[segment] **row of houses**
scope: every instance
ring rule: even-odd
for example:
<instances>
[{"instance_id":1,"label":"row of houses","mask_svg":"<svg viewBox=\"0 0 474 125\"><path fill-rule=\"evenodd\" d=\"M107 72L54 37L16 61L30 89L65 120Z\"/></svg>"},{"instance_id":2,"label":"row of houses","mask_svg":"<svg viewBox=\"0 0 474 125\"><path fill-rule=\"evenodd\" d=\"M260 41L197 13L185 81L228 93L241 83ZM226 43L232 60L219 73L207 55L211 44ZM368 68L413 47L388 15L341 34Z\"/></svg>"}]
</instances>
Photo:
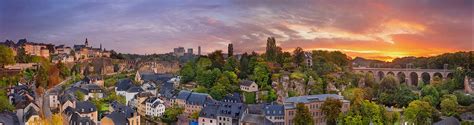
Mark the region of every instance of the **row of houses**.
<instances>
[{"instance_id":1,"label":"row of houses","mask_svg":"<svg viewBox=\"0 0 474 125\"><path fill-rule=\"evenodd\" d=\"M329 98L340 99L343 103L341 110L344 113L348 111L351 103L347 100L344 100L342 96L335 94L326 94L291 97L287 99L284 104L268 103L246 105L241 101L241 97L237 94L230 94L225 96L223 100L217 101L207 94L193 92L184 90L179 92L175 99L176 104L184 108L185 115L188 116L195 112L199 112L199 117L196 122L197 122L201 125L232 125L236 124L245 125L255 125L259 124L270 125L293 125L293 120L296 114L296 104L303 103L309 110L315 123L320 124L325 124L324 114L321 109L322 103Z\"/></svg>"},{"instance_id":2,"label":"row of houses","mask_svg":"<svg viewBox=\"0 0 474 125\"><path fill-rule=\"evenodd\" d=\"M97 57L110 57L111 52L103 48L101 44L99 48L95 48L90 45L87 37L84 43L85 44L75 45L74 44L73 48L63 45L58 45L42 43L38 43L30 42L25 39L21 39L16 43L10 40L6 40L6 41L0 44L0 45L4 45L12 49L15 55L17 54L17 50L21 48L24 50L25 54L34 56L38 56L47 58L51 57L53 62L56 63L60 61L63 62L73 62L79 59L85 59Z\"/></svg>"}]
</instances>

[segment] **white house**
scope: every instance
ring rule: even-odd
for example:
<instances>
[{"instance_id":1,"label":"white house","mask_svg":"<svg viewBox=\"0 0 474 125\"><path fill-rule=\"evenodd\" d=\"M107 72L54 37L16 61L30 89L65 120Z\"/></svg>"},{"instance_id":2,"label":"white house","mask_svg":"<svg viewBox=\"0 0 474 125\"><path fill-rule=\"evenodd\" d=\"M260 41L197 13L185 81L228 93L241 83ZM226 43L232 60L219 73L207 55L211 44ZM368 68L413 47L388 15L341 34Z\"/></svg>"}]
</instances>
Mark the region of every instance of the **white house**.
<instances>
[{"instance_id":1,"label":"white house","mask_svg":"<svg viewBox=\"0 0 474 125\"><path fill-rule=\"evenodd\" d=\"M55 109L59 107L60 103L58 97L58 92L54 90L52 90L49 94L49 105L51 109Z\"/></svg>"},{"instance_id":2,"label":"white house","mask_svg":"<svg viewBox=\"0 0 474 125\"><path fill-rule=\"evenodd\" d=\"M160 99L156 97L149 97L149 98L145 100L146 106L146 113L144 113L148 116L159 117L163 115L165 111L166 108L165 107L164 102Z\"/></svg>"},{"instance_id":3,"label":"white house","mask_svg":"<svg viewBox=\"0 0 474 125\"><path fill-rule=\"evenodd\" d=\"M140 92L143 92L143 89L139 87L134 86L132 87L131 87L125 92L126 104L129 105L129 103L135 96L137 94Z\"/></svg>"}]
</instances>

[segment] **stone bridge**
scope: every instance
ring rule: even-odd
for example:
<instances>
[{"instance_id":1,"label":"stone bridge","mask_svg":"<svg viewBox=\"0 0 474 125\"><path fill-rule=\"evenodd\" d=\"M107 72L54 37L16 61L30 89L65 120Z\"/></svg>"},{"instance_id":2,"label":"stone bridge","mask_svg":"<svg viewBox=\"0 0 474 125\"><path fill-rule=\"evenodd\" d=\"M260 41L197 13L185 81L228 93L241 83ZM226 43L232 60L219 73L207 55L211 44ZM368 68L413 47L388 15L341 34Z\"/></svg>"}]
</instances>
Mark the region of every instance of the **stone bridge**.
<instances>
[{"instance_id":1,"label":"stone bridge","mask_svg":"<svg viewBox=\"0 0 474 125\"><path fill-rule=\"evenodd\" d=\"M417 86L419 81L422 81L427 84L431 82L435 76L441 78L441 79L452 78L454 70L440 69L424 69L402 68L370 68L360 67L356 67L352 70L354 71L364 73L371 73L375 77L376 81L381 81L384 76L388 75L392 75L397 77L401 84L402 83L407 83L408 85L412 85Z\"/></svg>"}]
</instances>

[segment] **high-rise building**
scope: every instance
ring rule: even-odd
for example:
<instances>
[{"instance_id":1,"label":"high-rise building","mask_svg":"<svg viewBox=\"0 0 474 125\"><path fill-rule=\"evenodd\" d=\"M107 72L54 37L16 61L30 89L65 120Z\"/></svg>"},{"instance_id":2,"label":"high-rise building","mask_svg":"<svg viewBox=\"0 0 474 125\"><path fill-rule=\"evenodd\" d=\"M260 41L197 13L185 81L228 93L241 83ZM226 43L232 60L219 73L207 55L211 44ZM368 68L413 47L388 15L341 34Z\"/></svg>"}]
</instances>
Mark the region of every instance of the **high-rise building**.
<instances>
[{"instance_id":1,"label":"high-rise building","mask_svg":"<svg viewBox=\"0 0 474 125\"><path fill-rule=\"evenodd\" d=\"M174 52L175 56L180 57L184 55L185 54L185 50L184 47L177 47L179 48L174 48Z\"/></svg>"},{"instance_id":2,"label":"high-rise building","mask_svg":"<svg viewBox=\"0 0 474 125\"><path fill-rule=\"evenodd\" d=\"M201 53L201 48L202 47L198 46L198 54L200 57Z\"/></svg>"},{"instance_id":3,"label":"high-rise building","mask_svg":"<svg viewBox=\"0 0 474 125\"><path fill-rule=\"evenodd\" d=\"M193 55L193 49L192 48L188 48L187 52L189 55Z\"/></svg>"}]
</instances>

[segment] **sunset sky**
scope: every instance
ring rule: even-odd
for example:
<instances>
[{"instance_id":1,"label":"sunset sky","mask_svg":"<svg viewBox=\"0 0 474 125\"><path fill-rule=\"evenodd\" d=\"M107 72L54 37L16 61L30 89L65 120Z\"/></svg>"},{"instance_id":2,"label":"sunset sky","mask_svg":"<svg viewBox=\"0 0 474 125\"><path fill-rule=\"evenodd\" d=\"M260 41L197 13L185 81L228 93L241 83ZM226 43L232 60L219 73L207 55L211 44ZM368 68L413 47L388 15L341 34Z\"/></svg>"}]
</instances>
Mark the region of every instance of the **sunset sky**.
<instances>
[{"instance_id":1,"label":"sunset sky","mask_svg":"<svg viewBox=\"0 0 474 125\"><path fill-rule=\"evenodd\" d=\"M15 41L26 37L29 41L69 45L82 44L87 36L90 43L97 47L101 44L108 49L113 49L119 52L145 54L170 52L175 47L182 46L186 48L194 48L197 53L197 46L201 46L205 53L218 49L226 50L228 43L233 43L236 53L256 51L263 52L265 48L266 39L271 36L275 37L278 45L286 51L291 51L298 46L308 50L318 49L342 51L353 57L360 56L373 59L390 60L396 57L409 56L431 56L446 52L465 51L474 51L473 30L473 0L314 0L310 1L298 0L264 0L256 2L255 0L138 0L133 2L124 0L115 1L109 0L47 1L39 0L1 0L0 5L0 40L10 39Z\"/></svg>"}]
</instances>

